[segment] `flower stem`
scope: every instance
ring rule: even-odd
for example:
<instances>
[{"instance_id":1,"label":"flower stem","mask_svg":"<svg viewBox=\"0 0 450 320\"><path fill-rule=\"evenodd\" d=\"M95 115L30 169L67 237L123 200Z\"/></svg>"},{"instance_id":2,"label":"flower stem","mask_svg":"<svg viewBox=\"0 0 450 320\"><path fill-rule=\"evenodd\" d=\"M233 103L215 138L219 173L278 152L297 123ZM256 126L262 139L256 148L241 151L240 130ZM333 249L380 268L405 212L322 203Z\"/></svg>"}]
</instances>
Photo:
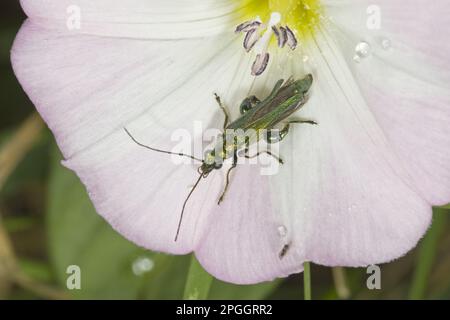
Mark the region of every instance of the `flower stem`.
<instances>
[{"instance_id":1,"label":"flower stem","mask_svg":"<svg viewBox=\"0 0 450 320\"><path fill-rule=\"evenodd\" d=\"M308 262L304 262L304 269L303 273L304 281L304 300L311 300L311 282L310 263Z\"/></svg>"},{"instance_id":2,"label":"flower stem","mask_svg":"<svg viewBox=\"0 0 450 320\"><path fill-rule=\"evenodd\" d=\"M206 272L196 259L194 255L192 255L192 259L190 265L186 283L183 298L185 300L202 300L207 299L212 282L213 278L210 274Z\"/></svg>"}]
</instances>

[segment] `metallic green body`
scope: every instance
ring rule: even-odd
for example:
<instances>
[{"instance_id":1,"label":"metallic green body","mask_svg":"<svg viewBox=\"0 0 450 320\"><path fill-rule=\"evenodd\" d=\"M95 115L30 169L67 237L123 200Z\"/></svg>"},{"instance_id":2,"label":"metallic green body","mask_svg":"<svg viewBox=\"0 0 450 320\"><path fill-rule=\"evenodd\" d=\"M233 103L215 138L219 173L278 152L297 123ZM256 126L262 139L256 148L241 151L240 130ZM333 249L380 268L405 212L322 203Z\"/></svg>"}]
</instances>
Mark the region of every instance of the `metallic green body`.
<instances>
[{"instance_id":1,"label":"metallic green body","mask_svg":"<svg viewBox=\"0 0 450 320\"><path fill-rule=\"evenodd\" d=\"M292 114L297 111L307 102L309 89L311 88L313 81L312 75L308 75L304 78L299 80L290 79L285 82L282 78L277 82L269 96L262 101L257 102L253 101L254 105L237 119L226 126L219 143L214 150L209 151L206 155L205 164L203 165L202 172L207 172L217 168L217 162L221 163L226 159L233 157L238 150L260 139L262 131L268 131L273 129L279 124L286 120ZM223 150L217 154L216 150ZM236 133L239 129L242 133ZM246 103L247 98L242 104ZM227 140L227 132L229 135Z\"/></svg>"}]
</instances>

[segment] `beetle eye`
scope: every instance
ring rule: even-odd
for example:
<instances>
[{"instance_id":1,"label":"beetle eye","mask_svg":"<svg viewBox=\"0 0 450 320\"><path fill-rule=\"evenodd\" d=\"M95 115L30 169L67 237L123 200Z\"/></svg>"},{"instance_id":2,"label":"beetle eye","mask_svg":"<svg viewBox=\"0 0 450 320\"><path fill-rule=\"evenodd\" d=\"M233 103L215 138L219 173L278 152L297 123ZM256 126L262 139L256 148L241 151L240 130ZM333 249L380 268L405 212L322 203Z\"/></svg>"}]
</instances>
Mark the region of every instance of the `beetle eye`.
<instances>
[{"instance_id":1,"label":"beetle eye","mask_svg":"<svg viewBox=\"0 0 450 320\"><path fill-rule=\"evenodd\" d=\"M240 106L240 113L243 114L244 114L254 107L254 106L260 102L260 100L255 96L250 96L243 100L243 101Z\"/></svg>"},{"instance_id":2,"label":"beetle eye","mask_svg":"<svg viewBox=\"0 0 450 320\"><path fill-rule=\"evenodd\" d=\"M247 99L243 101L240 107L240 113L243 114L244 114L249 111L252 107L251 102Z\"/></svg>"}]
</instances>

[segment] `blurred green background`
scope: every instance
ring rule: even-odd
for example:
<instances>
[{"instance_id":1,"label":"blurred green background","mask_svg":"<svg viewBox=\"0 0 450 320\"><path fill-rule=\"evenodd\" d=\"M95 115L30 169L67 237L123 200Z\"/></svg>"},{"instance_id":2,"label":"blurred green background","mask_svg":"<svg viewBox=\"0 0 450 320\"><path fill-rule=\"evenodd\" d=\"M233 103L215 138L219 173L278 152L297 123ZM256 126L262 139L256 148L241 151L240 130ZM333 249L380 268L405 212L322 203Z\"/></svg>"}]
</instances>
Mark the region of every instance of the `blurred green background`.
<instances>
[{"instance_id":1,"label":"blurred green background","mask_svg":"<svg viewBox=\"0 0 450 320\"><path fill-rule=\"evenodd\" d=\"M0 299L178 299L183 297L191 263L191 256L170 256L142 250L115 233L95 212L83 187L73 173L60 166L60 155L51 134L34 114L34 109L16 80L10 65L9 52L16 33L25 17L17 1L7 0L0 3L0 85L1 89L0 102ZM312 265L312 281L313 299L405 299L409 298L444 299L450 298L450 236L447 209L436 209L433 227L417 248L404 257L392 263L382 265L382 290L369 290L366 286L366 269L333 269ZM295 275L285 279L253 286L236 286L213 280L207 297L213 299L303 299L303 281L301 275ZM66 268L71 264L80 265L82 274L81 290L67 290L66 285ZM208 282L208 277L201 273L191 272L190 276L198 276L199 282Z\"/></svg>"}]
</instances>

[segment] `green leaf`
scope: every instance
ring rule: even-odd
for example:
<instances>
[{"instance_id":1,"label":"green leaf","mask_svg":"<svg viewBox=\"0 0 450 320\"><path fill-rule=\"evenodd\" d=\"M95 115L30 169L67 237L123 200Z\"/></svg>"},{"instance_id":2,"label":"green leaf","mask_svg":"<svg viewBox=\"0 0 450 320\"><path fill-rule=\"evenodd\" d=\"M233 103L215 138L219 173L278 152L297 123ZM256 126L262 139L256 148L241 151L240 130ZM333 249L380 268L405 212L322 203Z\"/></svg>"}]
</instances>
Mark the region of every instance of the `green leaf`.
<instances>
[{"instance_id":1,"label":"green leaf","mask_svg":"<svg viewBox=\"0 0 450 320\"><path fill-rule=\"evenodd\" d=\"M65 288L68 275L66 271L69 265L78 265L81 269L81 290L71 290L75 297L85 299L113 299L160 298L157 288L166 285L159 280L164 279L171 282L172 289L182 291L186 270L174 270L168 267L171 263L178 266L183 264L173 263L178 257L170 257L160 254L153 253L139 248L119 235L98 215L88 197L85 189L74 174L60 164L60 154L54 149L51 166L51 172L48 188L48 201L47 228L50 258L58 281L61 287ZM153 269L138 276L133 271L133 265L139 259L146 259ZM176 296L177 292L172 292L172 297Z\"/></svg>"},{"instance_id":2,"label":"green leaf","mask_svg":"<svg viewBox=\"0 0 450 320\"><path fill-rule=\"evenodd\" d=\"M204 270L197 260L194 255L192 255L191 262L186 283L184 294L183 298L187 300L203 300L208 298L209 291L212 283L213 277Z\"/></svg>"},{"instance_id":3,"label":"green leaf","mask_svg":"<svg viewBox=\"0 0 450 320\"><path fill-rule=\"evenodd\" d=\"M432 226L423 240L420 246L417 264L414 274L412 284L409 295L409 298L415 300L424 298L426 293L428 281L435 259L439 240L446 226L449 212L444 209L435 209L433 217L434 219Z\"/></svg>"}]
</instances>

